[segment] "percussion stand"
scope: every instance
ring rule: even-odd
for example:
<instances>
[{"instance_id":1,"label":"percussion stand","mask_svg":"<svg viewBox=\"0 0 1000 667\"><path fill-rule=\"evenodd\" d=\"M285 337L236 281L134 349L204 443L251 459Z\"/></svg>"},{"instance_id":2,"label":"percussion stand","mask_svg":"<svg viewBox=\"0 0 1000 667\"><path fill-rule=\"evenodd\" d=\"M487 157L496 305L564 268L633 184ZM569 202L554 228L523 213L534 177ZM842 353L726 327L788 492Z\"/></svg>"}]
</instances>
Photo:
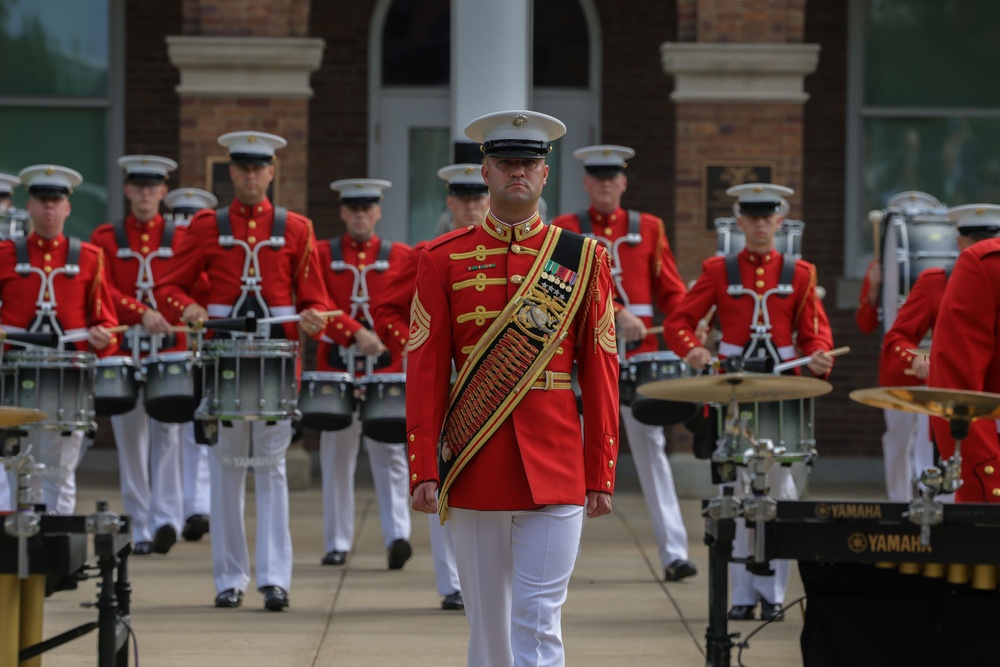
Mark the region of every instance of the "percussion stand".
<instances>
[{"instance_id":1,"label":"percussion stand","mask_svg":"<svg viewBox=\"0 0 1000 667\"><path fill-rule=\"evenodd\" d=\"M942 503L935 500L935 496L941 493L954 493L962 485L961 472L962 463L961 442L967 434L972 420L954 415L949 421L950 430L955 443L954 453L947 460L943 461L941 467L931 466L925 469L918 480L914 480L914 498L905 514L911 522L921 527L920 540L921 546L928 548L931 544L931 526L940 524L943 520L944 509ZM925 487L919 490L918 481Z\"/></svg>"}]
</instances>

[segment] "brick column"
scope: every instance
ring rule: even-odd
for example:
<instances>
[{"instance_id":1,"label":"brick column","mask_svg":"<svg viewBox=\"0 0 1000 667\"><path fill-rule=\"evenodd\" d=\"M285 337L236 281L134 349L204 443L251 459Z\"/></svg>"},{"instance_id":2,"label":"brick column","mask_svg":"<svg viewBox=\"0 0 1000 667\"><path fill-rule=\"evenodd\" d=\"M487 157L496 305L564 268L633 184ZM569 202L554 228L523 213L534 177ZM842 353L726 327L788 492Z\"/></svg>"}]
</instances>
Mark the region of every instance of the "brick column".
<instances>
[{"instance_id":1,"label":"brick column","mask_svg":"<svg viewBox=\"0 0 1000 667\"><path fill-rule=\"evenodd\" d=\"M288 140L289 146L277 152L278 172L275 183L277 204L305 213L307 202L308 124L308 100L313 95L308 76L320 66L324 44L323 39L295 37L169 36L167 42L170 60L180 71L180 83L176 89L181 98L180 121L180 183L205 188L209 157L225 156L225 150L215 142L220 134L231 131L254 130L277 134ZM201 7L203 21L207 7Z\"/></svg>"}]
</instances>

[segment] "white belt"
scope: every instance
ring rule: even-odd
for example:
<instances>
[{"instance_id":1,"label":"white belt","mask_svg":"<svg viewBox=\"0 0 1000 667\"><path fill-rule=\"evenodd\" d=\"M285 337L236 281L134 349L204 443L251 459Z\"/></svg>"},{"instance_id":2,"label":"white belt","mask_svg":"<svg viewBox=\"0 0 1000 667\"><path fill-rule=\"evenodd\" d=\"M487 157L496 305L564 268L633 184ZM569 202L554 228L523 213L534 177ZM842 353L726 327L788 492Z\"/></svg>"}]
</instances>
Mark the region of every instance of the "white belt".
<instances>
[{"instance_id":1,"label":"white belt","mask_svg":"<svg viewBox=\"0 0 1000 667\"><path fill-rule=\"evenodd\" d=\"M743 355L744 347L726 342L721 340L718 347L718 355L726 357ZM788 360L794 357L795 351L794 346L783 346L776 349L777 353L782 361Z\"/></svg>"},{"instance_id":2,"label":"white belt","mask_svg":"<svg viewBox=\"0 0 1000 667\"><path fill-rule=\"evenodd\" d=\"M63 335L70 336L83 333L89 330L86 328L76 328L74 329L65 330Z\"/></svg>"},{"instance_id":3,"label":"white belt","mask_svg":"<svg viewBox=\"0 0 1000 667\"><path fill-rule=\"evenodd\" d=\"M631 304L626 308L630 313L638 317L653 317L653 308L651 304Z\"/></svg>"},{"instance_id":4,"label":"white belt","mask_svg":"<svg viewBox=\"0 0 1000 667\"><path fill-rule=\"evenodd\" d=\"M207 310L209 317L226 318L230 316L233 311L233 306L222 304L209 304ZM295 306L289 305L287 306L279 306L269 307L270 316L275 317L296 315Z\"/></svg>"},{"instance_id":5,"label":"white belt","mask_svg":"<svg viewBox=\"0 0 1000 667\"><path fill-rule=\"evenodd\" d=\"M27 332L23 327L18 327L11 325L0 325L0 330L11 333L18 332Z\"/></svg>"}]
</instances>

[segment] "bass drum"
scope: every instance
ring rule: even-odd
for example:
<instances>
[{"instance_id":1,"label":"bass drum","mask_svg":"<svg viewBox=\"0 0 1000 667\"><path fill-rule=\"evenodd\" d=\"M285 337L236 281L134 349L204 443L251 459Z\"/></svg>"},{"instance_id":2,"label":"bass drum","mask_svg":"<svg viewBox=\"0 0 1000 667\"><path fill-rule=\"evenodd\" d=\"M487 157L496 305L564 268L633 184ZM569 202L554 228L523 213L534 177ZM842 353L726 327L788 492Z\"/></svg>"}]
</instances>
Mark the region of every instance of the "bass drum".
<instances>
[{"instance_id":1,"label":"bass drum","mask_svg":"<svg viewBox=\"0 0 1000 667\"><path fill-rule=\"evenodd\" d=\"M746 237L742 230L738 228L736 218L729 218L718 218L714 220L717 236L716 256L731 256L736 255L746 247ZM802 236L805 225L803 221L786 219L782 221L781 226L776 234L773 242L775 249L785 255L801 259L801 250Z\"/></svg>"}]
</instances>

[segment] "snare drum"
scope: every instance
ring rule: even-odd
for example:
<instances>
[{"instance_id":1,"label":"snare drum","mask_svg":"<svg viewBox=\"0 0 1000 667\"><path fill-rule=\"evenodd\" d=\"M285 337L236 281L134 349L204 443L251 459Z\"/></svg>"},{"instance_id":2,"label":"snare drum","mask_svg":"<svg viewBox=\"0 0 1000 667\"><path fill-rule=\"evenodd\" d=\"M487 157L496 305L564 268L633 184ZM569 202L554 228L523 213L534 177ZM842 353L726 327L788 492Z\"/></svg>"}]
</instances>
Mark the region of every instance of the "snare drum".
<instances>
[{"instance_id":1,"label":"snare drum","mask_svg":"<svg viewBox=\"0 0 1000 667\"><path fill-rule=\"evenodd\" d=\"M297 376L298 342L279 339L255 340L231 339L208 341L205 346L203 391L205 399L196 411L195 418L200 419L229 421L240 420L257 420L276 421L286 419L299 419L302 415L297 409Z\"/></svg>"},{"instance_id":2,"label":"snare drum","mask_svg":"<svg viewBox=\"0 0 1000 667\"><path fill-rule=\"evenodd\" d=\"M357 380L362 401L360 412L361 429L364 435L378 441L388 443L404 443L406 439L405 384L406 378L405 374L386 373L363 376Z\"/></svg>"},{"instance_id":3,"label":"snare drum","mask_svg":"<svg viewBox=\"0 0 1000 667\"><path fill-rule=\"evenodd\" d=\"M95 370L94 391L94 407L97 415L106 416L113 416L126 413L134 409L137 403L140 382L136 366L132 357L114 356L96 360Z\"/></svg>"},{"instance_id":4,"label":"snare drum","mask_svg":"<svg viewBox=\"0 0 1000 667\"><path fill-rule=\"evenodd\" d=\"M142 373L145 380L144 395L144 407L150 417L162 422L173 423L183 423L192 421L200 396L201 384L201 360L199 356L189 352L178 351L159 354L145 358L142 363Z\"/></svg>"},{"instance_id":5,"label":"snare drum","mask_svg":"<svg viewBox=\"0 0 1000 667\"><path fill-rule=\"evenodd\" d=\"M4 353L2 358L3 380L0 390L0 402L5 406L21 407L39 410L48 416L45 420L18 427L27 430L56 430L61 431L84 430L91 431L96 430L94 403L94 374L96 357L92 353L34 349Z\"/></svg>"},{"instance_id":6,"label":"snare drum","mask_svg":"<svg viewBox=\"0 0 1000 667\"><path fill-rule=\"evenodd\" d=\"M683 423L694 415L700 408L700 404L654 399L638 395L635 389L640 386L652 382L696 376L696 373L674 353L669 351L658 351L649 353L638 354L628 358L622 367L620 385L620 401L622 405L630 405L636 420L645 424L663 426Z\"/></svg>"},{"instance_id":7,"label":"snare drum","mask_svg":"<svg viewBox=\"0 0 1000 667\"><path fill-rule=\"evenodd\" d=\"M779 463L809 462L816 456L814 430L814 398L739 404L740 414L750 412L751 417L748 426L749 431L758 439L770 439L775 449L774 460ZM732 442L733 435L726 434L723 422L725 410L719 409L719 433L729 440L725 444L726 453L740 462L745 451L753 445L741 437L738 442Z\"/></svg>"},{"instance_id":8,"label":"snare drum","mask_svg":"<svg viewBox=\"0 0 1000 667\"><path fill-rule=\"evenodd\" d=\"M335 431L345 429L353 423L355 404L355 383L351 374L343 372L304 372L302 376L298 402L298 407L302 414L301 422L304 427L320 431Z\"/></svg>"},{"instance_id":9,"label":"snare drum","mask_svg":"<svg viewBox=\"0 0 1000 667\"><path fill-rule=\"evenodd\" d=\"M717 236L717 245L716 256L735 256L746 246L746 240L744 232L738 227L736 218L718 218L714 220ZM783 254L797 258L801 258L801 249L802 235L805 223L801 221L785 219L782 223L773 241L774 248Z\"/></svg>"}]
</instances>

